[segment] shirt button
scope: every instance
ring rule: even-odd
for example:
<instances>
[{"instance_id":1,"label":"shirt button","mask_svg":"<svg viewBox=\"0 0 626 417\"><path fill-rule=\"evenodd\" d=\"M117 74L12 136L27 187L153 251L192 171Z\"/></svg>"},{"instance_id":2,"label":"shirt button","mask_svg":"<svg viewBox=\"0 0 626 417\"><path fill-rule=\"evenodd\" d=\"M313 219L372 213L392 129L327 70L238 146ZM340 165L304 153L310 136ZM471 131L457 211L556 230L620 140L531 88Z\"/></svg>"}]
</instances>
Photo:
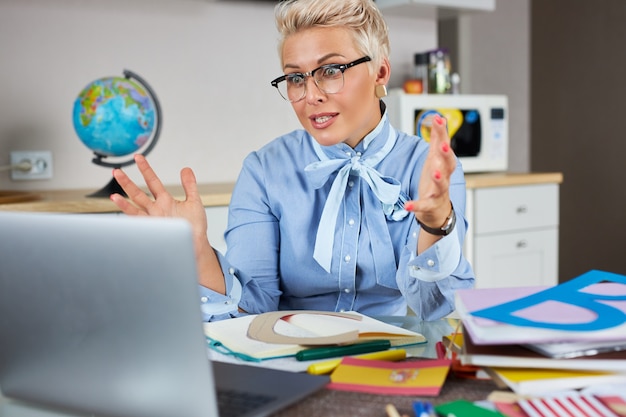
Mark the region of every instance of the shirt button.
<instances>
[{"instance_id":1,"label":"shirt button","mask_svg":"<svg viewBox=\"0 0 626 417\"><path fill-rule=\"evenodd\" d=\"M339 312L344 313L345 311L345 309L340 309Z\"/></svg>"},{"instance_id":2,"label":"shirt button","mask_svg":"<svg viewBox=\"0 0 626 417\"><path fill-rule=\"evenodd\" d=\"M348 184L348 185L351 189L354 185L354 182L353 181L349 181Z\"/></svg>"},{"instance_id":3,"label":"shirt button","mask_svg":"<svg viewBox=\"0 0 626 417\"><path fill-rule=\"evenodd\" d=\"M230 275L234 275L235 273L235 269L231 267L232 268L229 268L228 272Z\"/></svg>"},{"instance_id":4,"label":"shirt button","mask_svg":"<svg viewBox=\"0 0 626 417\"><path fill-rule=\"evenodd\" d=\"M208 301L208 297L204 296L202 297L201 298L201 302L203 303L207 303Z\"/></svg>"},{"instance_id":5,"label":"shirt button","mask_svg":"<svg viewBox=\"0 0 626 417\"><path fill-rule=\"evenodd\" d=\"M346 155L350 157L351 156L351 152L348 151L344 153L346 154Z\"/></svg>"},{"instance_id":6,"label":"shirt button","mask_svg":"<svg viewBox=\"0 0 626 417\"><path fill-rule=\"evenodd\" d=\"M344 291L345 293L349 293L352 291L348 288L345 288Z\"/></svg>"},{"instance_id":7,"label":"shirt button","mask_svg":"<svg viewBox=\"0 0 626 417\"><path fill-rule=\"evenodd\" d=\"M412 234L413 238L417 238L417 232L413 232L413 236Z\"/></svg>"},{"instance_id":8,"label":"shirt button","mask_svg":"<svg viewBox=\"0 0 626 417\"><path fill-rule=\"evenodd\" d=\"M356 152L356 155L360 157L362 154L361 152Z\"/></svg>"},{"instance_id":9,"label":"shirt button","mask_svg":"<svg viewBox=\"0 0 626 417\"><path fill-rule=\"evenodd\" d=\"M435 264L434 260L430 259L427 260L427 264L429 267L433 267Z\"/></svg>"},{"instance_id":10,"label":"shirt button","mask_svg":"<svg viewBox=\"0 0 626 417\"><path fill-rule=\"evenodd\" d=\"M344 258L344 260L346 263L350 262L351 258L350 255L346 255Z\"/></svg>"},{"instance_id":11,"label":"shirt button","mask_svg":"<svg viewBox=\"0 0 626 417\"><path fill-rule=\"evenodd\" d=\"M355 222L354 219L350 219L348 222L349 225L352 226L353 226Z\"/></svg>"}]
</instances>

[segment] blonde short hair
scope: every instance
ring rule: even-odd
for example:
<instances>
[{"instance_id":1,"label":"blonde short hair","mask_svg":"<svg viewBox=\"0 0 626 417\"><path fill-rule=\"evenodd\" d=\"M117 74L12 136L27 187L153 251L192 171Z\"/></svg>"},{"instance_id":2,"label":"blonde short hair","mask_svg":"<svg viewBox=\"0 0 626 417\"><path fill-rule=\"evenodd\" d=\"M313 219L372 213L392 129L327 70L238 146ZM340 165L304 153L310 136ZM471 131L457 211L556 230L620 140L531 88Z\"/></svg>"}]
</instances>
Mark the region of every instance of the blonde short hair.
<instances>
[{"instance_id":1,"label":"blonde short hair","mask_svg":"<svg viewBox=\"0 0 626 417\"><path fill-rule=\"evenodd\" d=\"M374 64L378 65L382 59L389 57L389 50L388 27L380 11L372 0L282 0L275 7L276 26L280 35L278 49L280 55L285 39L289 36L302 30L314 27L344 27L352 31L356 46L362 54L370 56Z\"/></svg>"}]
</instances>

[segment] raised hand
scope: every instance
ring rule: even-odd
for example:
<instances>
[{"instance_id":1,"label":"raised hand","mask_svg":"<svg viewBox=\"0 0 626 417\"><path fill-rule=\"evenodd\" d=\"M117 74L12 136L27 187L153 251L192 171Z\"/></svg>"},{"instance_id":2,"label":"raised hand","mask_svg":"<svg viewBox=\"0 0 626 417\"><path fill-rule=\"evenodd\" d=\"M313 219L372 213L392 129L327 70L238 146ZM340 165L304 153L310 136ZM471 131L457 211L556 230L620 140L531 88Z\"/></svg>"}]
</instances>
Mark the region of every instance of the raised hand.
<instances>
[{"instance_id":1,"label":"raised hand","mask_svg":"<svg viewBox=\"0 0 626 417\"><path fill-rule=\"evenodd\" d=\"M120 194L112 194L111 199L126 215L143 215L167 217L179 217L187 219L191 224L205 235L207 224L205 211L200 197L198 193L195 176L191 168L184 168L181 172L181 181L186 197L184 201L173 199L143 155L135 155L135 161L152 196L148 195L141 189L120 169L116 169L112 172L114 177L129 197L125 200Z\"/></svg>"},{"instance_id":2,"label":"raised hand","mask_svg":"<svg viewBox=\"0 0 626 417\"><path fill-rule=\"evenodd\" d=\"M143 216L177 217L186 219L192 225L195 253L198 266L199 278L201 284L220 292L225 291L223 276L216 256L208 241L206 212L198 192L196 178L191 168L183 168L180 175L182 184L186 197L184 201L177 200L169 193L144 156L136 155L134 159L139 170L152 196L148 195L138 186L120 169L114 169L113 176L128 196L128 200L119 194L112 194L110 198L126 215Z\"/></svg>"},{"instance_id":3,"label":"raised hand","mask_svg":"<svg viewBox=\"0 0 626 417\"><path fill-rule=\"evenodd\" d=\"M418 191L419 195L418 200L408 201L405 206L406 210L414 212L418 220L425 225L435 228L441 227L445 222L451 211L451 205L449 191L450 177L456 166L456 161L454 153L451 148L445 119L438 115L433 118L430 139L430 147L420 180Z\"/></svg>"}]
</instances>

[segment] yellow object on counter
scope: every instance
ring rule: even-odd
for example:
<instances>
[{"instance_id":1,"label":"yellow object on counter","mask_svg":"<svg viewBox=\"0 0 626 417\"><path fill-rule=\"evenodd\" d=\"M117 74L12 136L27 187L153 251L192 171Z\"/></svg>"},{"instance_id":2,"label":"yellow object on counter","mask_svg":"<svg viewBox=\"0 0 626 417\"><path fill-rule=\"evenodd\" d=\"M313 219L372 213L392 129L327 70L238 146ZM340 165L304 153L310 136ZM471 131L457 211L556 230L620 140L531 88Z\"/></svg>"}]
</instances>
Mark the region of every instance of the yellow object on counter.
<instances>
[{"instance_id":1,"label":"yellow object on counter","mask_svg":"<svg viewBox=\"0 0 626 417\"><path fill-rule=\"evenodd\" d=\"M374 360L399 361L406 358L406 350L402 349L393 349L384 351L376 352L354 356L356 358ZM327 374L333 371L341 362L342 358L316 363L311 365L307 368L307 372L311 374L318 375Z\"/></svg>"}]
</instances>

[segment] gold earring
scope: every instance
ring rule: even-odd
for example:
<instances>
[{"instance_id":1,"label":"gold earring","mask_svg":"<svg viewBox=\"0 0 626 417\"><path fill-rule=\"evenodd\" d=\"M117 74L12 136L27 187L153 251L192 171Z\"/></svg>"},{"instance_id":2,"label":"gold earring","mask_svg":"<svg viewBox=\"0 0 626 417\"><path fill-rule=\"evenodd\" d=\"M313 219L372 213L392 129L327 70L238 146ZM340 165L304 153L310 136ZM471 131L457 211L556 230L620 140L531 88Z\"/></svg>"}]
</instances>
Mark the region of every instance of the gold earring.
<instances>
[{"instance_id":1,"label":"gold earring","mask_svg":"<svg viewBox=\"0 0 626 417\"><path fill-rule=\"evenodd\" d=\"M375 90L375 96L380 99L381 98L385 97L387 94L387 90L385 85L376 85Z\"/></svg>"}]
</instances>

